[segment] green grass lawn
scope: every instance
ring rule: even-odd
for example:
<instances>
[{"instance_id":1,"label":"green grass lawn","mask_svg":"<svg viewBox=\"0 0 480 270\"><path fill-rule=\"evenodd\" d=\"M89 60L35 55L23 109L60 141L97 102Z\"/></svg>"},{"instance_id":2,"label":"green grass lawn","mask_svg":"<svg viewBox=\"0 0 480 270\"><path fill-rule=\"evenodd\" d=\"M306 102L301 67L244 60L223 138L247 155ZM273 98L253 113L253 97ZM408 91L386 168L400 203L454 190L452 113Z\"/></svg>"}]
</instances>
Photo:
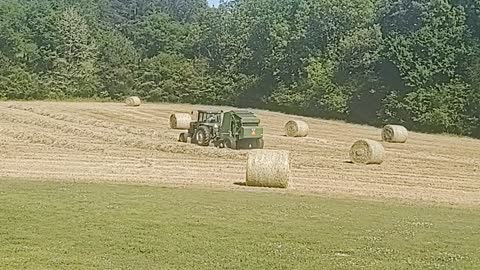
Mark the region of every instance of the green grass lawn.
<instances>
[{"instance_id":1,"label":"green grass lawn","mask_svg":"<svg viewBox=\"0 0 480 270\"><path fill-rule=\"evenodd\" d=\"M0 180L0 269L7 269L387 269L480 269L480 211L473 209L421 206L408 206L391 203L353 201L318 197L269 193L227 192L142 186L98 184L66 184Z\"/></svg>"}]
</instances>

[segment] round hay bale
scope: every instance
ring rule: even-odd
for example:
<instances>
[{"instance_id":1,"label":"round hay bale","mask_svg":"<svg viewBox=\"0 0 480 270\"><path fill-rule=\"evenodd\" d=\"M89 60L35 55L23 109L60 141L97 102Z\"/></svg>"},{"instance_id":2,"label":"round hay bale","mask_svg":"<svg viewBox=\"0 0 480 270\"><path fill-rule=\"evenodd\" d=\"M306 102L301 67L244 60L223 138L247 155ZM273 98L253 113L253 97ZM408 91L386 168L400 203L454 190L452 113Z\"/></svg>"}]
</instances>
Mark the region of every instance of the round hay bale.
<instances>
[{"instance_id":1,"label":"round hay bale","mask_svg":"<svg viewBox=\"0 0 480 270\"><path fill-rule=\"evenodd\" d=\"M387 142L396 143L404 143L407 141L408 137L408 130L404 127L400 125L387 125L383 128L382 133L382 137L383 141Z\"/></svg>"},{"instance_id":2,"label":"round hay bale","mask_svg":"<svg viewBox=\"0 0 480 270\"><path fill-rule=\"evenodd\" d=\"M285 125L285 132L288 137L305 137L307 136L309 131L309 127L307 123L303 121L299 120L290 120L292 121L288 121Z\"/></svg>"},{"instance_id":3,"label":"round hay bale","mask_svg":"<svg viewBox=\"0 0 480 270\"><path fill-rule=\"evenodd\" d=\"M141 105L141 99L139 97L135 96L131 96L131 97L126 98L125 102L127 106L129 106L136 107Z\"/></svg>"},{"instance_id":4,"label":"round hay bale","mask_svg":"<svg viewBox=\"0 0 480 270\"><path fill-rule=\"evenodd\" d=\"M190 127L190 124L192 120L191 117L191 115L187 113L172 113L170 117L170 128L175 129L182 129L182 130L191 128Z\"/></svg>"},{"instance_id":5,"label":"round hay bale","mask_svg":"<svg viewBox=\"0 0 480 270\"><path fill-rule=\"evenodd\" d=\"M249 186L263 187L282 188L287 188L289 179L290 168L289 151L253 150L248 154L246 176L246 185Z\"/></svg>"},{"instance_id":6,"label":"round hay bale","mask_svg":"<svg viewBox=\"0 0 480 270\"><path fill-rule=\"evenodd\" d=\"M350 156L353 163L370 164L382 164L384 157L384 148L382 144L376 141L365 139L364 140L360 140L354 143L351 148L350 152Z\"/></svg>"}]
</instances>

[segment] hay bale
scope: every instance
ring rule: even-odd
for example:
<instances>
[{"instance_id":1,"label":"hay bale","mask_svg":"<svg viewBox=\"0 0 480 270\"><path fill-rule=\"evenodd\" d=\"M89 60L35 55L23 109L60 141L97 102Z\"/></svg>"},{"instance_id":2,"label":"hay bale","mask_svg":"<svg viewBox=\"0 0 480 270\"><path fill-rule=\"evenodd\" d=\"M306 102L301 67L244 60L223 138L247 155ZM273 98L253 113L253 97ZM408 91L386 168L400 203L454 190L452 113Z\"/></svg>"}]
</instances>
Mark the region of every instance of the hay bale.
<instances>
[{"instance_id":1,"label":"hay bale","mask_svg":"<svg viewBox=\"0 0 480 270\"><path fill-rule=\"evenodd\" d=\"M305 137L307 136L309 131L309 127L307 123L303 121L299 120L290 120L292 121L288 121L285 125L285 132L288 137Z\"/></svg>"},{"instance_id":2,"label":"hay bale","mask_svg":"<svg viewBox=\"0 0 480 270\"><path fill-rule=\"evenodd\" d=\"M172 113L170 117L170 128L175 129L180 129L184 130L185 129L189 129L191 121L192 121L191 116L190 114L186 113Z\"/></svg>"},{"instance_id":3,"label":"hay bale","mask_svg":"<svg viewBox=\"0 0 480 270\"><path fill-rule=\"evenodd\" d=\"M139 97L135 96L131 96L131 97L126 98L125 102L127 106L129 106L136 107L141 105L141 99Z\"/></svg>"},{"instance_id":4,"label":"hay bale","mask_svg":"<svg viewBox=\"0 0 480 270\"><path fill-rule=\"evenodd\" d=\"M246 175L246 185L249 186L265 187L286 188L288 187L289 175L290 171L289 152L285 151L259 150L252 150L248 155Z\"/></svg>"},{"instance_id":5,"label":"hay bale","mask_svg":"<svg viewBox=\"0 0 480 270\"><path fill-rule=\"evenodd\" d=\"M350 151L350 155L352 162L356 163L367 164L382 164L384 157L384 148L382 144L376 141L366 139L357 141L353 144Z\"/></svg>"},{"instance_id":6,"label":"hay bale","mask_svg":"<svg viewBox=\"0 0 480 270\"><path fill-rule=\"evenodd\" d=\"M382 137L383 141L387 142L396 143L404 143L407 141L408 137L408 130L404 127L400 125L387 125L383 128L382 133Z\"/></svg>"}]
</instances>

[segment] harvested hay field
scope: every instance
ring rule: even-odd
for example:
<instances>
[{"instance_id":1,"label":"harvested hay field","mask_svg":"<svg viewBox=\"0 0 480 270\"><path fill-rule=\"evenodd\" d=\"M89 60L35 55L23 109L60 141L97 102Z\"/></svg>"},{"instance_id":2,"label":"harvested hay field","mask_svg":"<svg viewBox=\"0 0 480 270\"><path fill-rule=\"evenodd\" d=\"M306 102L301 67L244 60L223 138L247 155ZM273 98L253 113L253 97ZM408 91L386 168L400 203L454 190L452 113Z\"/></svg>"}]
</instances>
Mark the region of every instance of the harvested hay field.
<instances>
[{"instance_id":1,"label":"harvested hay field","mask_svg":"<svg viewBox=\"0 0 480 270\"><path fill-rule=\"evenodd\" d=\"M247 152L196 146L176 142L180 131L168 128L171 111L186 112L197 109L209 109L204 106L158 104L145 104L140 107L128 107L120 103L61 103L39 102L2 102L0 106L0 177L7 178L91 182L121 182L201 187L217 189L228 189L275 192L286 192L278 190L251 188L233 184L245 181ZM308 119L310 127L309 137L292 139L284 136L284 125L291 117L284 114L253 110L261 119L265 132L265 149L290 151L291 173L287 192L312 193L330 196L355 197L378 200L391 199L407 201L480 206L480 140L450 136L410 133L407 144L385 144L385 159L382 165L374 166L350 164L349 151L352 143L362 138L380 141L381 129L318 119Z\"/></svg>"}]
</instances>

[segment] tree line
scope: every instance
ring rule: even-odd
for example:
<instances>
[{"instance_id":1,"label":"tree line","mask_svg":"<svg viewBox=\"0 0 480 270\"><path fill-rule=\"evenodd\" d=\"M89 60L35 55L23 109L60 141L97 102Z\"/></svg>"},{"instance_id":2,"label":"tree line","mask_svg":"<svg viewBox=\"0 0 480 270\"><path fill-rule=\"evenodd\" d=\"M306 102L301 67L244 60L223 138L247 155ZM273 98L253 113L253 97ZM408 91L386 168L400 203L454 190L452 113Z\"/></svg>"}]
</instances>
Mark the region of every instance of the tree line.
<instances>
[{"instance_id":1,"label":"tree line","mask_svg":"<svg viewBox=\"0 0 480 270\"><path fill-rule=\"evenodd\" d=\"M240 0L224 2L217 8L210 8L205 0L0 0L0 99L45 99L94 98L118 100L130 95L138 95L149 101L195 103L254 107L312 116L319 116L375 125L390 123L402 124L411 129L428 132L445 132L480 137L480 0Z\"/></svg>"}]
</instances>

